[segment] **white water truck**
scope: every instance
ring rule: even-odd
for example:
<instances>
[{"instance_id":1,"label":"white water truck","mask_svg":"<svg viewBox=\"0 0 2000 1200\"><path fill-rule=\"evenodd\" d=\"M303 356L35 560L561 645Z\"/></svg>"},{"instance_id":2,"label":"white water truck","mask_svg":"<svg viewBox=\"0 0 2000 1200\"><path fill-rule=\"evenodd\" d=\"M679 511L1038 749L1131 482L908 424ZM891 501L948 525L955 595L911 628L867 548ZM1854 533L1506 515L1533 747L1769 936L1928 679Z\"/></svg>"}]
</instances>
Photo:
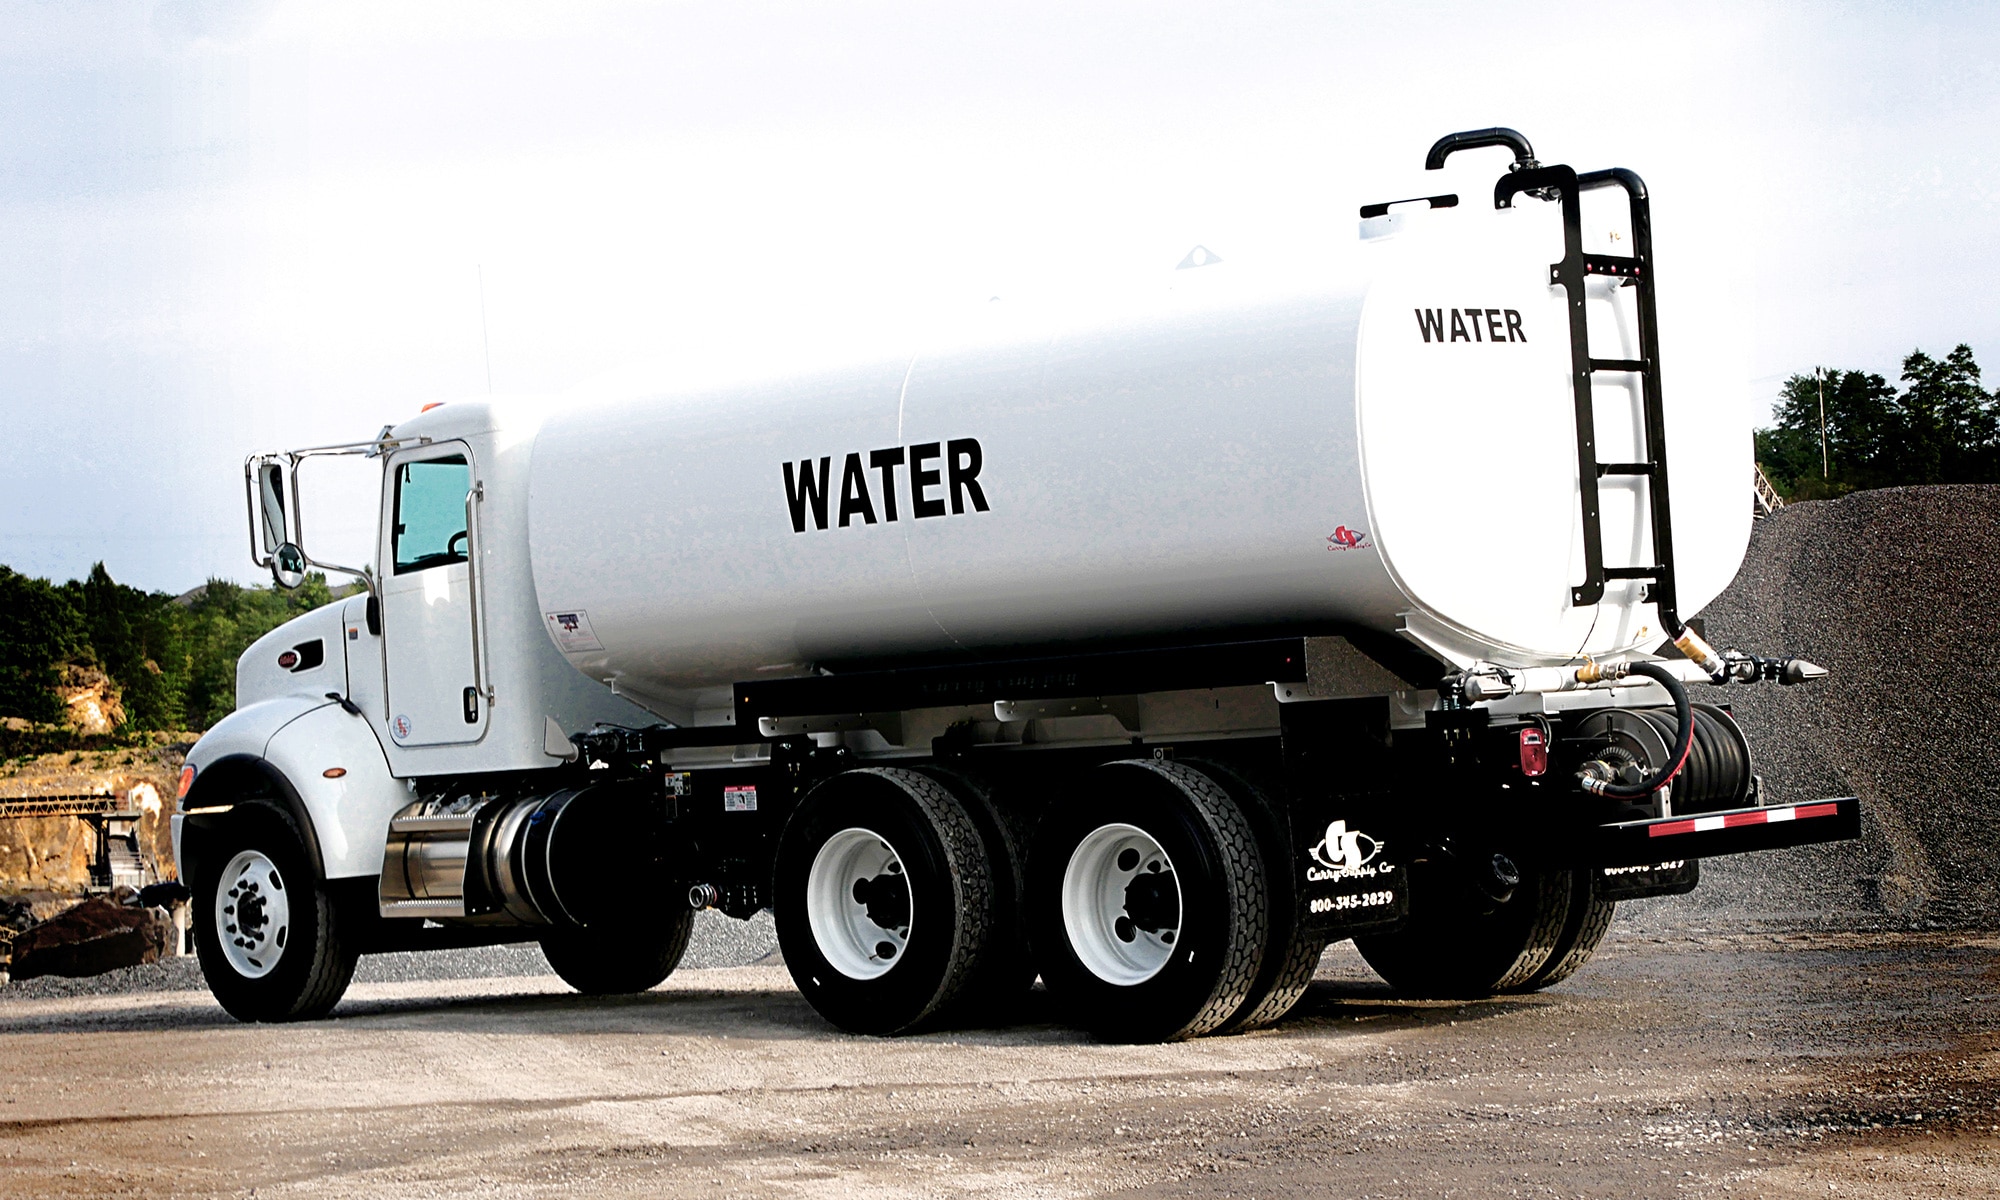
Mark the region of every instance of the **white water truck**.
<instances>
[{"instance_id":1,"label":"white water truck","mask_svg":"<svg viewBox=\"0 0 2000 1200\"><path fill-rule=\"evenodd\" d=\"M875 1034L994 1019L1039 978L1073 1021L1109 1039L1171 1039L1273 1024L1302 997L1325 946L1346 937L1402 993L1469 997L1548 987L1584 965L1621 900L1690 890L1702 857L1858 836L1856 799L1765 805L1744 736L1710 688L1823 675L1803 660L1712 649L1687 619L1729 584L1748 543L1752 473L1746 411L1709 399L1700 347L1674 347L1675 401L1663 396L1647 190L1635 173L1540 165L1519 133L1495 128L1441 139L1427 165L1480 146L1513 151L1490 200L1441 195L1361 209L1366 275L1275 295L1189 285L1148 310L1092 325L1014 326L947 349L737 385L437 406L362 443L251 456L246 465L253 557L291 587L312 567L358 575L366 588L269 633L239 660L238 707L191 751L172 827L208 983L226 1010L247 1021L315 1018L337 1003L360 954L537 939L558 975L586 994L644 991L675 969L700 908L743 918L771 909L786 966L811 1005L838 1027ZM312 558L296 469L321 454L365 454L383 465L375 561L349 569ZM1603 188L1620 201L1617 229L1585 242L1581 196Z\"/></svg>"}]
</instances>

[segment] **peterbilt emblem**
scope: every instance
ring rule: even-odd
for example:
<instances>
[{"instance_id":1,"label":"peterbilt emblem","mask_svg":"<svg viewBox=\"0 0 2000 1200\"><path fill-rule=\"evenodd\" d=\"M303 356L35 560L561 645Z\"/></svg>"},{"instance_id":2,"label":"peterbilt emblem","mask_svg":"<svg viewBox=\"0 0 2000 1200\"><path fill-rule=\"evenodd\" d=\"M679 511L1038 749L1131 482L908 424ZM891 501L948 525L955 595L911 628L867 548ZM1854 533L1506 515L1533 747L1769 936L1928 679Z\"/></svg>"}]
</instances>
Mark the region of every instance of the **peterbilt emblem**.
<instances>
[{"instance_id":1,"label":"peterbilt emblem","mask_svg":"<svg viewBox=\"0 0 2000 1200\"><path fill-rule=\"evenodd\" d=\"M1331 879L1361 874L1380 854L1382 847L1381 841L1357 830L1348 830L1345 820L1337 820L1328 825L1323 839L1308 852L1312 860L1332 873Z\"/></svg>"}]
</instances>

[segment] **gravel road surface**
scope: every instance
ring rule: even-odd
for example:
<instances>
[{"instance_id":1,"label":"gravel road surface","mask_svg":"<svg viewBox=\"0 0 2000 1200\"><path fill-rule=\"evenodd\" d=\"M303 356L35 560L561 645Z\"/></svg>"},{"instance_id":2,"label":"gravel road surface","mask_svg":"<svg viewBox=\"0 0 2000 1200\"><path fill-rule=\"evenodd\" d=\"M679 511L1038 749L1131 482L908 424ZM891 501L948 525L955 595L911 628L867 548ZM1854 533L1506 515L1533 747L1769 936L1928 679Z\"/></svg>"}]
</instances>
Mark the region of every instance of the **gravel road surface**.
<instances>
[{"instance_id":1,"label":"gravel road surface","mask_svg":"<svg viewBox=\"0 0 2000 1200\"><path fill-rule=\"evenodd\" d=\"M1347 945L1330 950L1307 1001L1275 1031L1168 1046L1105 1047L1050 1023L1037 994L1013 1026L880 1041L838 1034L810 1011L773 958L771 924L702 916L683 971L646 996L590 1001L568 993L532 946L367 958L333 1020L291 1027L239 1026L219 1011L186 958L88 980L35 979L0 990L0 1196L783 1196L1254 1196L1873 1197L2000 1196L2000 934L2000 742L1990 687L2000 668L1990 627L2000 589L2000 488L1918 488L1791 507L1760 523L1742 576L1707 612L1716 644L1803 654L1835 670L1815 688L1730 690L1775 799L1858 793L1866 804L1861 842L1709 861L1696 894L1623 906L1604 951L1569 983L1539 995L1451 1005L1394 1000Z\"/></svg>"},{"instance_id":2,"label":"gravel road surface","mask_svg":"<svg viewBox=\"0 0 2000 1200\"><path fill-rule=\"evenodd\" d=\"M238 1025L190 991L0 1000L0 1196L188 1196L1383 1196L1988 1196L2000 1192L2000 1090L1993 1067L2000 1020L2000 938L1958 933L1617 936L1589 971L1550 993L1470 1004L1395 1001L1344 946L1333 949L1300 1012L1274 1032L1146 1048L1097 1045L1024 1011L1021 1026L882 1041L834 1033L807 1008L778 966L689 970L639 998L585 1001L546 976L357 984L331 1021L288 1027Z\"/></svg>"}]
</instances>

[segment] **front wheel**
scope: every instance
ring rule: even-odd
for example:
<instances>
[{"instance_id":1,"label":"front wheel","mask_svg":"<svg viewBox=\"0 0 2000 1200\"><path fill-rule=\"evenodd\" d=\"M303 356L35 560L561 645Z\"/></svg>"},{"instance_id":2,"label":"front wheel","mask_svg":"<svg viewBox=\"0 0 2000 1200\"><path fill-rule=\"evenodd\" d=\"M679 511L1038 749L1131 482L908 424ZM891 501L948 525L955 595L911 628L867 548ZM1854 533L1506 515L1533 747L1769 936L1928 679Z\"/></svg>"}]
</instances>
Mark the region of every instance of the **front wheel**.
<instances>
[{"instance_id":1,"label":"front wheel","mask_svg":"<svg viewBox=\"0 0 2000 1200\"><path fill-rule=\"evenodd\" d=\"M239 1020L270 1022L312 1019L325 1015L337 1003L351 979L357 957L343 936L339 911L315 871L291 817L268 804L242 803L213 836L195 880L193 910L197 955L210 990L224 1009Z\"/></svg>"}]
</instances>

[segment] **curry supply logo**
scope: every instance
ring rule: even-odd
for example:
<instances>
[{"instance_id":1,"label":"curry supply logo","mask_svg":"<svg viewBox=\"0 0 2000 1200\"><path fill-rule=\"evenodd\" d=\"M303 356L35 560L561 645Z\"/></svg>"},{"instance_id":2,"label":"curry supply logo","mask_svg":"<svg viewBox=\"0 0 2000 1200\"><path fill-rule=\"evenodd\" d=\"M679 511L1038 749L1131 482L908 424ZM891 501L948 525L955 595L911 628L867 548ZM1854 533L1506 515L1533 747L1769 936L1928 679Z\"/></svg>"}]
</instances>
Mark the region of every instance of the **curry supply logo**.
<instances>
[{"instance_id":1,"label":"curry supply logo","mask_svg":"<svg viewBox=\"0 0 2000 1200\"><path fill-rule=\"evenodd\" d=\"M1342 551L1372 548L1367 532L1353 529L1341 524L1332 534L1328 535L1326 550L1331 551Z\"/></svg>"},{"instance_id":2,"label":"curry supply logo","mask_svg":"<svg viewBox=\"0 0 2000 1200\"><path fill-rule=\"evenodd\" d=\"M1392 869L1391 864L1376 862L1384 846L1380 840L1357 830L1348 830L1345 820L1336 820L1327 826L1324 838L1309 851L1309 856L1320 869L1308 868L1307 878L1314 882L1354 878L1371 878Z\"/></svg>"},{"instance_id":3,"label":"curry supply logo","mask_svg":"<svg viewBox=\"0 0 2000 1200\"><path fill-rule=\"evenodd\" d=\"M411 735L412 727L409 718L402 714L396 714L391 722L391 732L395 739L400 742L405 740Z\"/></svg>"}]
</instances>

